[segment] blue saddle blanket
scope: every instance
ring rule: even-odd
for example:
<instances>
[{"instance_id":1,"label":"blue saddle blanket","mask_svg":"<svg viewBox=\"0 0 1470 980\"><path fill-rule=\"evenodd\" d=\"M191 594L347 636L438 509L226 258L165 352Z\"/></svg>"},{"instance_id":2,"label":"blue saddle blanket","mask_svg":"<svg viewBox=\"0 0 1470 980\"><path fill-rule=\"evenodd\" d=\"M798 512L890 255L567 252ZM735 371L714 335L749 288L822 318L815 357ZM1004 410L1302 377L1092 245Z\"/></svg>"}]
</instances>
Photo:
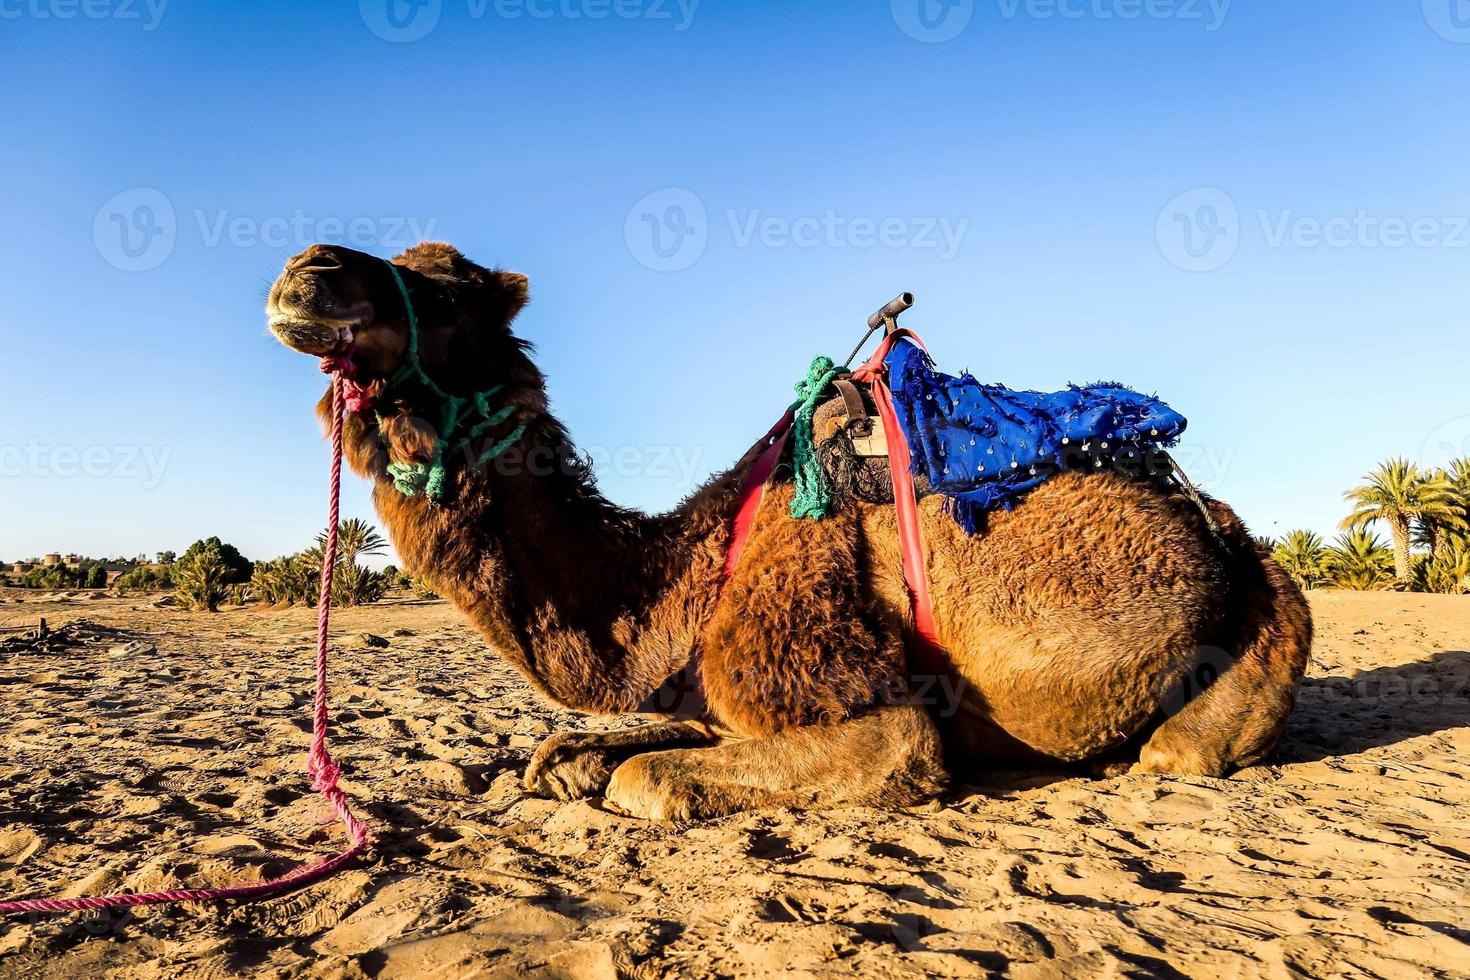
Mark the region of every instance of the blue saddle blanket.
<instances>
[{"instance_id":1,"label":"blue saddle blanket","mask_svg":"<svg viewBox=\"0 0 1470 980\"><path fill-rule=\"evenodd\" d=\"M1176 444L1188 421L1157 398L1111 383L1098 383L1050 393L1014 390L1001 385L983 384L967 373L955 378L937 371L926 351L914 344L900 339L885 358L899 422L911 452L913 474L925 477L932 488L950 498L954 518L974 534L986 511L1009 504L1056 473L1083 460L1100 468L1106 460L1128 459Z\"/></svg>"}]
</instances>

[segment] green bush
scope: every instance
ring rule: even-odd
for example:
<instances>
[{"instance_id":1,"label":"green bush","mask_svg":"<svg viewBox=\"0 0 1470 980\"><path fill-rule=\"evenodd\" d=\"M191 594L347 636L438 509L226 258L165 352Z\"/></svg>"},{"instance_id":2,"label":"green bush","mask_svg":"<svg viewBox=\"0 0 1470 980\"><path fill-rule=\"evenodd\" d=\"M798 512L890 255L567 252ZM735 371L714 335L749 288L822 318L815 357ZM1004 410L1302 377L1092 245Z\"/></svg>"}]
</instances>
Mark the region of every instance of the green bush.
<instances>
[{"instance_id":1,"label":"green bush","mask_svg":"<svg viewBox=\"0 0 1470 980\"><path fill-rule=\"evenodd\" d=\"M315 601L317 595L320 558L313 562L304 555L295 555L256 563L250 584L252 593L261 602L272 605L286 605L309 604Z\"/></svg>"},{"instance_id":2,"label":"green bush","mask_svg":"<svg viewBox=\"0 0 1470 980\"><path fill-rule=\"evenodd\" d=\"M21 587L40 589L72 589L85 587L87 572L81 568L73 569L63 565L57 564L37 567L25 573L21 579Z\"/></svg>"},{"instance_id":3,"label":"green bush","mask_svg":"<svg viewBox=\"0 0 1470 980\"><path fill-rule=\"evenodd\" d=\"M177 602L184 608L215 612L225 597L233 569L226 563L219 547L212 540L203 543L203 547L197 550L192 547L174 568L175 596Z\"/></svg>"},{"instance_id":4,"label":"green bush","mask_svg":"<svg viewBox=\"0 0 1470 980\"><path fill-rule=\"evenodd\" d=\"M118 591L155 591L167 589L173 585L168 569L161 569L145 565L135 567L120 575L113 583L113 588Z\"/></svg>"},{"instance_id":5,"label":"green bush","mask_svg":"<svg viewBox=\"0 0 1470 980\"><path fill-rule=\"evenodd\" d=\"M1470 545L1454 542L1442 548L1440 554L1429 556L1418 556L1413 571L1413 587L1415 591L1460 595L1470 594Z\"/></svg>"},{"instance_id":6,"label":"green bush","mask_svg":"<svg viewBox=\"0 0 1470 980\"><path fill-rule=\"evenodd\" d=\"M252 576L254 563L243 557L234 546L222 542L218 536L200 540L191 545L177 561L174 566L176 570L181 569L206 549L213 548L220 562L225 566L226 584L236 584L249 582Z\"/></svg>"},{"instance_id":7,"label":"green bush","mask_svg":"<svg viewBox=\"0 0 1470 980\"><path fill-rule=\"evenodd\" d=\"M318 545L298 554L256 563L251 582L251 591L260 601L273 605L314 605L319 601L321 568L324 556ZM387 574L339 558L334 574L331 604L338 607L361 605L379 601L394 583Z\"/></svg>"}]
</instances>

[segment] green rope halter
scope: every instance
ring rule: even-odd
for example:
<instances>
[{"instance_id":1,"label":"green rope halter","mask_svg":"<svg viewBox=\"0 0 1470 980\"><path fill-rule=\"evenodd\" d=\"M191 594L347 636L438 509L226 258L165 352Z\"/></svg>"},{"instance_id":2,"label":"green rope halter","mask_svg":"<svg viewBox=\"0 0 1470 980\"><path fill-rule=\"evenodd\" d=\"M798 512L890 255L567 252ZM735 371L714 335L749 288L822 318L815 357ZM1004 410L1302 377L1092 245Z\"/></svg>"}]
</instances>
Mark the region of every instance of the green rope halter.
<instances>
[{"instance_id":1,"label":"green rope halter","mask_svg":"<svg viewBox=\"0 0 1470 980\"><path fill-rule=\"evenodd\" d=\"M793 460L795 492L790 508L791 517L818 519L827 516L831 510L831 491L817 455L813 429L813 419L818 402L839 372L831 358L819 356L813 360L806 377L795 385L798 401L795 406Z\"/></svg>"},{"instance_id":2,"label":"green rope halter","mask_svg":"<svg viewBox=\"0 0 1470 980\"><path fill-rule=\"evenodd\" d=\"M405 382L418 382L441 402L441 420L430 460L426 463L389 463L387 470L395 488L406 496L423 495L433 503L443 503L447 475L445 451L456 432L475 415L481 419L471 426L455 446L453 454L467 453L474 441L491 428L505 422L519 407L512 404L494 410L488 400L506 387L498 385L466 397L451 395L434 382L423 368L419 355L419 333L417 317L406 285L396 265L386 262L403 300L407 315L409 338L404 363L390 379L388 385L390 389ZM517 442L526 431L527 423L521 422L506 435L482 452L473 464L480 468L497 458Z\"/></svg>"}]
</instances>

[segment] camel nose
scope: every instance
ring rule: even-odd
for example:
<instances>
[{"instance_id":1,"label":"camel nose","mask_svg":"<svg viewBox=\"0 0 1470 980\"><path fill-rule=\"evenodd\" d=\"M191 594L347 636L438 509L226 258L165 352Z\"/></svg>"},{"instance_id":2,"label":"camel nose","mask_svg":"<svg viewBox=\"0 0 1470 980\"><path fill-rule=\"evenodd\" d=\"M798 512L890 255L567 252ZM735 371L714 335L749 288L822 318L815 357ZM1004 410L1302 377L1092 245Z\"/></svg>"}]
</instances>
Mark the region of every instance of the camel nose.
<instances>
[{"instance_id":1,"label":"camel nose","mask_svg":"<svg viewBox=\"0 0 1470 980\"><path fill-rule=\"evenodd\" d=\"M287 270L296 273L326 272L343 268L343 262L341 257L332 245L316 244L290 259L287 264Z\"/></svg>"}]
</instances>

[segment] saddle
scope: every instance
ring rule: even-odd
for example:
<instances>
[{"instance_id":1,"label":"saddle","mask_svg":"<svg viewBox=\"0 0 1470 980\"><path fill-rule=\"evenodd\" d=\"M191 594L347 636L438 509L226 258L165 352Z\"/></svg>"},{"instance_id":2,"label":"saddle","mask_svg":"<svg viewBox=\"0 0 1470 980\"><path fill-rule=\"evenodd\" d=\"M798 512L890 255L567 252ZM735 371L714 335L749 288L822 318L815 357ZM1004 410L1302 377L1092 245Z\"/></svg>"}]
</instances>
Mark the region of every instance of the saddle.
<instances>
[{"instance_id":1,"label":"saddle","mask_svg":"<svg viewBox=\"0 0 1470 980\"><path fill-rule=\"evenodd\" d=\"M888 436L869 385L854 380L850 372L845 372L832 381L836 394L818 406L813 418L813 433L819 459L831 487L838 498L852 498L873 504L893 504L895 499L890 469ZM924 476L916 478L916 490L919 496L928 496L933 492Z\"/></svg>"},{"instance_id":2,"label":"saddle","mask_svg":"<svg viewBox=\"0 0 1470 980\"><path fill-rule=\"evenodd\" d=\"M835 497L882 504L895 502L889 454L892 439L901 439L908 450L916 497L942 493L952 516L973 534L983 522L986 511L1008 506L1052 476L1066 470L1101 470L1186 484L1167 452L1186 428L1187 420L1159 399L1108 381L1046 393L981 383L967 373L955 376L938 371L916 338L893 343L883 360L900 433L887 432L870 385L844 372L832 382L834 394L814 411L812 437L819 461Z\"/></svg>"}]
</instances>

